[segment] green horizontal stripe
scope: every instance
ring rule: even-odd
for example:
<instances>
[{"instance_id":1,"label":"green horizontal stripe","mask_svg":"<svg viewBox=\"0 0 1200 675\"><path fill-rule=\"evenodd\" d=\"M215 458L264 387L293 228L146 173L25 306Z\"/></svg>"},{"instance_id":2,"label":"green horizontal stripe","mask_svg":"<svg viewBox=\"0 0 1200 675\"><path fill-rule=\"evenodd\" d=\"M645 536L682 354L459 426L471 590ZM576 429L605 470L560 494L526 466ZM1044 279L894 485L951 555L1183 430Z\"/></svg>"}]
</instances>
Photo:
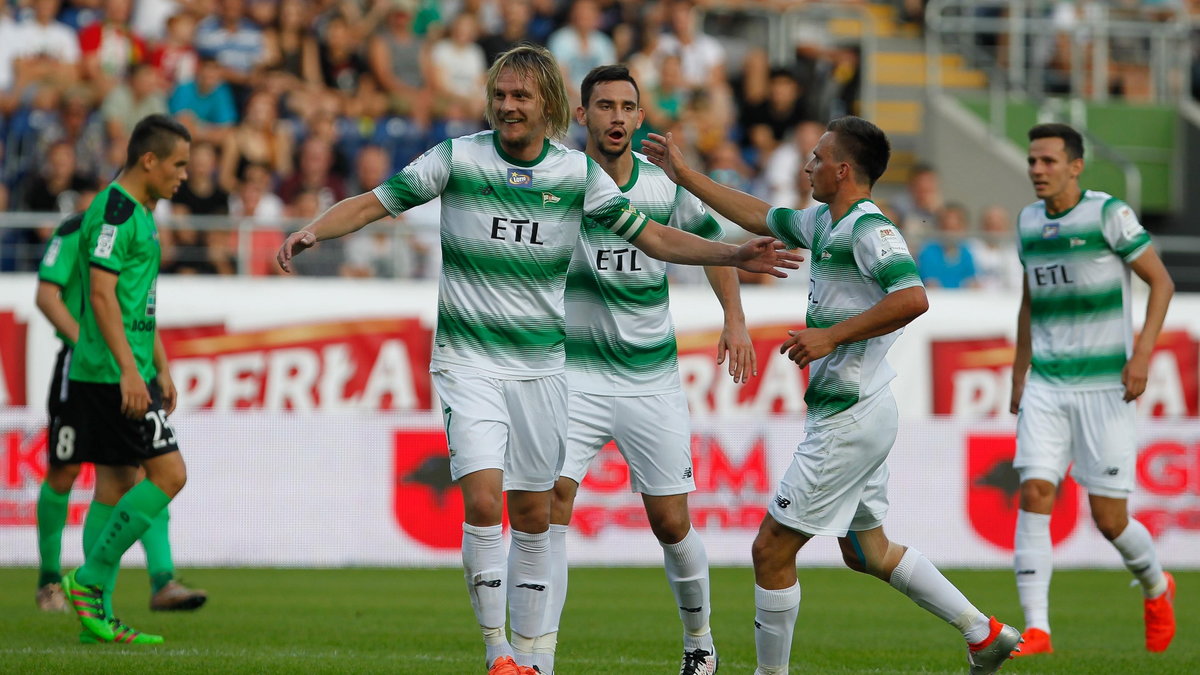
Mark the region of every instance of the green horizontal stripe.
<instances>
[{"instance_id":1,"label":"green horizontal stripe","mask_svg":"<svg viewBox=\"0 0 1200 675\"><path fill-rule=\"evenodd\" d=\"M444 272L453 278L479 284L488 283L493 280L503 283L521 283L541 290L561 289L573 248L554 248L494 241L483 241L457 237L443 231L442 248Z\"/></svg>"},{"instance_id":2,"label":"green horizontal stripe","mask_svg":"<svg viewBox=\"0 0 1200 675\"><path fill-rule=\"evenodd\" d=\"M572 369L593 372L609 372L615 367L638 374L649 374L667 371L675 368L677 363L677 348L673 331L656 342L635 345L589 327L573 327L569 328L566 343L567 363Z\"/></svg>"},{"instance_id":3,"label":"green horizontal stripe","mask_svg":"<svg viewBox=\"0 0 1200 675\"><path fill-rule=\"evenodd\" d=\"M565 337L565 322L562 317L552 316L539 317L525 316L496 316L453 307L439 301L437 333L435 341L438 345L447 344L457 349L481 351L488 354L534 358L549 358L555 355L550 350L557 350L560 354Z\"/></svg>"},{"instance_id":4,"label":"green horizontal stripe","mask_svg":"<svg viewBox=\"0 0 1200 675\"><path fill-rule=\"evenodd\" d=\"M1088 293L1082 293L1066 295L1035 296L1031 298L1031 317L1036 320L1056 319L1066 317L1083 317L1112 312L1123 311L1123 290L1120 286Z\"/></svg>"},{"instance_id":5,"label":"green horizontal stripe","mask_svg":"<svg viewBox=\"0 0 1200 675\"><path fill-rule=\"evenodd\" d=\"M1126 354L1120 353L1088 355L1068 358L1050 359L1034 357L1032 361L1033 372L1050 379L1067 381L1116 375L1120 375L1127 361Z\"/></svg>"},{"instance_id":6,"label":"green horizontal stripe","mask_svg":"<svg viewBox=\"0 0 1200 675\"><path fill-rule=\"evenodd\" d=\"M607 283L591 268L573 268L567 279L567 297L573 300L600 302L610 307L624 309L661 310L669 299L668 284L665 275L656 280L632 280L621 283Z\"/></svg>"}]
</instances>

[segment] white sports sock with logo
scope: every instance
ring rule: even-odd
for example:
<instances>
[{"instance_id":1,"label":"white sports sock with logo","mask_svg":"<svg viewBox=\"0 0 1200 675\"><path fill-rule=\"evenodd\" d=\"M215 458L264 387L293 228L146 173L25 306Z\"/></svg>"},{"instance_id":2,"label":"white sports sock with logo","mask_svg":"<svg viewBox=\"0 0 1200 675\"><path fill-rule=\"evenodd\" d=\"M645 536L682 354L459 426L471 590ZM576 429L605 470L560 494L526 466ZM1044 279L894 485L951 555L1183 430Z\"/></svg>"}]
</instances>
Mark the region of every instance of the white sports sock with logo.
<instances>
[{"instance_id":1,"label":"white sports sock with logo","mask_svg":"<svg viewBox=\"0 0 1200 675\"><path fill-rule=\"evenodd\" d=\"M682 540L674 544L661 544L664 554L664 567L668 581L674 595L684 629L684 650L690 652L699 648L715 654L709 622L711 611L709 566L705 547L698 533L693 527Z\"/></svg>"},{"instance_id":2,"label":"white sports sock with logo","mask_svg":"<svg viewBox=\"0 0 1200 675\"><path fill-rule=\"evenodd\" d=\"M964 595L922 554L914 548L908 548L890 578L889 583L923 608L959 629L968 643L975 644L986 640L989 635L990 620L970 603Z\"/></svg>"},{"instance_id":3,"label":"white sports sock with logo","mask_svg":"<svg viewBox=\"0 0 1200 675\"><path fill-rule=\"evenodd\" d=\"M511 531L512 544L509 551L508 566L509 579L508 592L508 601L513 637L514 657L519 665L533 666L533 641L544 633L551 575L549 531L533 534L515 530Z\"/></svg>"},{"instance_id":4,"label":"white sports sock with logo","mask_svg":"<svg viewBox=\"0 0 1200 675\"><path fill-rule=\"evenodd\" d=\"M1048 618L1048 596L1053 570L1052 543L1050 531L1051 515L1019 510L1014 539L1014 569L1019 598L1025 618L1025 629L1036 628L1049 633L1051 629Z\"/></svg>"},{"instance_id":5,"label":"white sports sock with logo","mask_svg":"<svg viewBox=\"0 0 1200 675\"><path fill-rule=\"evenodd\" d=\"M795 622L798 615L801 593L799 582L790 587L777 590L770 590L755 586L755 638L757 661L757 675L787 675Z\"/></svg>"},{"instance_id":6,"label":"white sports sock with logo","mask_svg":"<svg viewBox=\"0 0 1200 675\"><path fill-rule=\"evenodd\" d=\"M512 649L505 636L506 590L505 586L506 568L503 534L501 525L478 527L463 523L462 555L465 578L473 610L484 636L486 651L486 662L489 666L498 658L512 655Z\"/></svg>"},{"instance_id":7,"label":"white sports sock with logo","mask_svg":"<svg viewBox=\"0 0 1200 675\"><path fill-rule=\"evenodd\" d=\"M1111 542L1121 555L1125 565L1140 583L1145 597L1150 598L1156 597L1167 590L1167 582L1154 548L1152 538L1146 527L1136 519L1130 518L1126 528Z\"/></svg>"}]
</instances>

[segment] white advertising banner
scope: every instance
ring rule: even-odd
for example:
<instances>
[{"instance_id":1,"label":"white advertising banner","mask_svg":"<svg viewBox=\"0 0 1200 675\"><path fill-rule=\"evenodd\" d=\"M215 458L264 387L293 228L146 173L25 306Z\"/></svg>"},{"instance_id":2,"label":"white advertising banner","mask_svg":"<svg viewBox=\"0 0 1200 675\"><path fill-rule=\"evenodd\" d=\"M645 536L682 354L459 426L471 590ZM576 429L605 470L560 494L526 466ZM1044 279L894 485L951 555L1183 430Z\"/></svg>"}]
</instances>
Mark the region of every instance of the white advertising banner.
<instances>
[{"instance_id":1,"label":"white advertising banner","mask_svg":"<svg viewBox=\"0 0 1200 675\"><path fill-rule=\"evenodd\" d=\"M428 413L341 411L299 413L256 410L210 411L180 411L173 419L189 469L188 485L170 508L173 550L179 566L255 565L276 566L459 566L463 501L449 478L445 441L438 416ZM941 566L1009 567L1016 510L1017 477L1010 464L1015 447L1011 418L992 420L904 419L891 460L889 535L921 550ZM696 491L690 499L693 520L705 539L713 564L748 565L750 544L794 448L803 433L797 416L784 416L700 418L694 421L692 447ZM1200 568L1200 425L1189 421L1142 421L1133 513L1153 531L1163 563L1170 568ZM579 493L569 543L570 560L577 564L661 564L661 552L646 523L639 497L629 492L626 466L611 445L599 455ZM44 413L38 408L0 408L0 565L36 565L35 503L47 460ZM1119 567L1118 556L1090 522L1084 493L1068 480L1051 523L1058 566ZM76 484L64 544L64 565L79 564L82 520L95 476L87 470ZM835 542L819 538L801 553L802 565L840 565ZM140 565L143 553L136 545L126 560Z\"/></svg>"}]
</instances>

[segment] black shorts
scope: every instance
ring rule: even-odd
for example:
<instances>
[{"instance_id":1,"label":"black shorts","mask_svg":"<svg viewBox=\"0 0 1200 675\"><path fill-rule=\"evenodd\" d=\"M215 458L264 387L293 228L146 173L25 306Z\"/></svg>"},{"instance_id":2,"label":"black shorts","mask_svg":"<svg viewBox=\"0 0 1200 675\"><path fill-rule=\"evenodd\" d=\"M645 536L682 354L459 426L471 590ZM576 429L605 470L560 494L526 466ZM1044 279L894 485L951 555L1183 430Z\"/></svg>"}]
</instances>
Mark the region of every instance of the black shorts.
<instances>
[{"instance_id":1,"label":"black shorts","mask_svg":"<svg viewBox=\"0 0 1200 675\"><path fill-rule=\"evenodd\" d=\"M68 387L68 397L61 414L56 418L51 430L50 451L62 463L90 462L103 465L136 466L149 459L179 450L176 435L164 409L161 388L155 379L146 383L151 397L150 407L142 419L131 419L122 414L120 385L113 383L95 383L70 380Z\"/></svg>"},{"instance_id":2,"label":"black shorts","mask_svg":"<svg viewBox=\"0 0 1200 675\"><path fill-rule=\"evenodd\" d=\"M47 430L49 441L47 445L49 465L60 466L67 464L78 463L79 460L73 459L71 451L65 459L59 455L59 451L67 452L67 448L59 448L57 444L53 442L54 436L52 432L66 405L68 390L68 374L72 349L64 342L56 358L55 367L47 398L47 408L50 424Z\"/></svg>"}]
</instances>

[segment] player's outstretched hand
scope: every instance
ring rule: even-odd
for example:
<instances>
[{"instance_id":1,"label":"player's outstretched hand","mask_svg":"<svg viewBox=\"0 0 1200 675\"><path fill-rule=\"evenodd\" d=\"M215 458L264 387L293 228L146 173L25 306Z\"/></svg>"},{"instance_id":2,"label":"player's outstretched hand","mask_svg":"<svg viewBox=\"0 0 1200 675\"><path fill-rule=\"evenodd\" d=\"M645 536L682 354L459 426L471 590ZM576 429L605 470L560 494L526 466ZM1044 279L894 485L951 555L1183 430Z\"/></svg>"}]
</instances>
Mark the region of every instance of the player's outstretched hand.
<instances>
[{"instance_id":1,"label":"player's outstretched hand","mask_svg":"<svg viewBox=\"0 0 1200 675\"><path fill-rule=\"evenodd\" d=\"M826 329L809 328L798 330L788 330L789 338L780 348L780 353L784 353L801 368L831 353L837 346L833 339L831 333Z\"/></svg>"},{"instance_id":2,"label":"player's outstretched hand","mask_svg":"<svg viewBox=\"0 0 1200 675\"><path fill-rule=\"evenodd\" d=\"M782 242L770 237L760 237L750 240L739 246L735 254L735 266L750 272L764 273L781 278L786 278L788 274L782 270L799 268L799 263L805 259L802 255L786 250L786 245Z\"/></svg>"},{"instance_id":3,"label":"player's outstretched hand","mask_svg":"<svg viewBox=\"0 0 1200 675\"><path fill-rule=\"evenodd\" d=\"M151 403L151 398L148 388L138 372L133 371L126 373L122 372L119 385L121 393L121 413L131 419L137 420L143 418Z\"/></svg>"},{"instance_id":4,"label":"player's outstretched hand","mask_svg":"<svg viewBox=\"0 0 1200 675\"><path fill-rule=\"evenodd\" d=\"M288 273L292 273L291 260L294 256L316 244L316 235L311 232L304 230L300 230L289 235L277 253L277 261L281 269Z\"/></svg>"},{"instance_id":5,"label":"player's outstretched hand","mask_svg":"<svg viewBox=\"0 0 1200 675\"><path fill-rule=\"evenodd\" d=\"M728 367L729 374L735 383L745 383L751 375L758 376L755 350L744 322L734 324L726 320L719 340L717 351L717 365L724 363L727 355L729 360Z\"/></svg>"},{"instance_id":6,"label":"player's outstretched hand","mask_svg":"<svg viewBox=\"0 0 1200 675\"><path fill-rule=\"evenodd\" d=\"M668 132L665 136L651 132L642 142L642 151L653 165L660 166L672 182L678 182L678 171L686 170L688 167L681 151L673 142L672 134Z\"/></svg>"}]
</instances>

